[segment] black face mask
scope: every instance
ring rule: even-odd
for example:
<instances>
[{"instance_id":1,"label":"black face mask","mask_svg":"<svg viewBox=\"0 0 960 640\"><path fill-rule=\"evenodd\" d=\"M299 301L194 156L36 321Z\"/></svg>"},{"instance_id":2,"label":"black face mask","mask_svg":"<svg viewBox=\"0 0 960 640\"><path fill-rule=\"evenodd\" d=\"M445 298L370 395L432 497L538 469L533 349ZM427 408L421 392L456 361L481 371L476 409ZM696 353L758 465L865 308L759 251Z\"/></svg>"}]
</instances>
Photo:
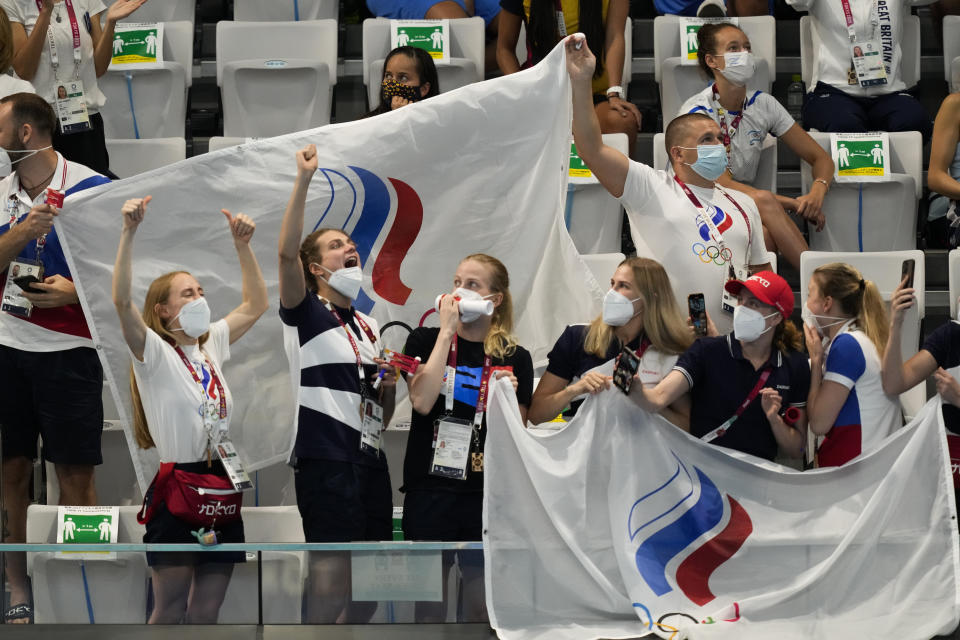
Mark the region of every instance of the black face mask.
<instances>
[{"instance_id":1,"label":"black face mask","mask_svg":"<svg viewBox=\"0 0 960 640\"><path fill-rule=\"evenodd\" d=\"M420 87L402 84L394 80L383 80L381 86L381 90L380 94L381 104L389 104L393 96L398 96L412 102L420 100Z\"/></svg>"}]
</instances>

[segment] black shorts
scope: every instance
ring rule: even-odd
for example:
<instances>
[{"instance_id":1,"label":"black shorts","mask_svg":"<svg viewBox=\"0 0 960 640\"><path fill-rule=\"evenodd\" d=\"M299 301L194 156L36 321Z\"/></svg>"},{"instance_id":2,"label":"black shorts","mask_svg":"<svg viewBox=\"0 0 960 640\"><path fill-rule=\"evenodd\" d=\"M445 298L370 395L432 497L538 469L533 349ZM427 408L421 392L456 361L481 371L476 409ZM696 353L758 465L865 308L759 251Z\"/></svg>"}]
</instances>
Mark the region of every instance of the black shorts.
<instances>
[{"instance_id":1,"label":"black shorts","mask_svg":"<svg viewBox=\"0 0 960 640\"><path fill-rule=\"evenodd\" d=\"M482 542L482 516L483 494L478 492L460 492L425 490L411 490L405 494L402 526L405 540L457 542ZM460 565L474 565L479 566L483 564L483 552L479 551L444 552L445 563L450 564L454 555L459 556Z\"/></svg>"},{"instance_id":2,"label":"black shorts","mask_svg":"<svg viewBox=\"0 0 960 640\"><path fill-rule=\"evenodd\" d=\"M388 469L345 462L300 458L294 469L296 494L306 542L321 543L364 541L392 541L392 493Z\"/></svg>"},{"instance_id":3,"label":"black shorts","mask_svg":"<svg viewBox=\"0 0 960 640\"><path fill-rule=\"evenodd\" d=\"M152 518L145 525L144 543L199 544L197 539L191 532L199 528L176 517L169 512L165 504L157 505ZM146 552L147 566L184 566L214 563L234 563L245 562L246 553L242 551L202 552ZM239 519L226 525L215 526L219 543L245 543L243 521ZM227 476L221 462L215 461L211 472L205 460L200 462L177 464L175 468L192 473L204 473L209 471L212 475ZM147 505L152 500L153 486L147 491Z\"/></svg>"},{"instance_id":4,"label":"black shorts","mask_svg":"<svg viewBox=\"0 0 960 640\"><path fill-rule=\"evenodd\" d=\"M0 430L4 458L17 457L37 458L37 437L42 437L44 458L51 463L86 465L102 464L101 437L103 425L102 391L103 371L96 350L84 347L55 352L28 352L0 345L0 369L3 373L0 389Z\"/></svg>"}]
</instances>

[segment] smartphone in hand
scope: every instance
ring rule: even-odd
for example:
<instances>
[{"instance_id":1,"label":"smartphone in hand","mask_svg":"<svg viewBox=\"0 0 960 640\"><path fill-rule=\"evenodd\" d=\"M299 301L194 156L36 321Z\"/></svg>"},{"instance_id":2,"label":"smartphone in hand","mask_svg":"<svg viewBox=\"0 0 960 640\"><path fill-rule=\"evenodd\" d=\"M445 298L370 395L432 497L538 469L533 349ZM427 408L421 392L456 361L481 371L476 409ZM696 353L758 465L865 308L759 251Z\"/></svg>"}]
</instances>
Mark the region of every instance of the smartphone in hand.
<instances>
[{"instance_id":1,"label":"smartphone in hand","mask_svg":"<svg viewBox=\"0 0 960 640\"><path fill-rule=\"evenodd\" d=\"M44 292L31 286L34 283L41 282L35 275L26 275L14 278L13 281L22 291L29 293L42 293Z\"/></svg>"},{"instance_id":2,"label":"smartphone in hand","mask_svg":"<svg viewBox=\"0 0 960 640\"><path fill-rule=\"evenodd\" d=\"M707 335L707 320L705 308L705 299L703 293L695 293L688 296L688 307L689 315L692 321L695 335L703 337Z\"/></svg>"},{"instance_id":3,"label":"smartphone in hand","mask_svg":"<svg viewBox=\"0 0 960 640\"><path fill-rule=\"evenodd\" d=\"M628 348L624 347L617 358L613 375L613 383L625 393L629 393L634 377L638 370L640 363L640 358L633 351Z\"/></svg>"},{"instance_id":4,"label":"smartphone in hand","mask_svg":"<svg viewBox=\"0 0 960 640\"><path fill-rule=\"evenodd\" d=\"M907 259L902 262L901 281L902 283L906 277L905 288L913 288L914 284L915 260L913 259Z\"/></svg>"}]
</instances>

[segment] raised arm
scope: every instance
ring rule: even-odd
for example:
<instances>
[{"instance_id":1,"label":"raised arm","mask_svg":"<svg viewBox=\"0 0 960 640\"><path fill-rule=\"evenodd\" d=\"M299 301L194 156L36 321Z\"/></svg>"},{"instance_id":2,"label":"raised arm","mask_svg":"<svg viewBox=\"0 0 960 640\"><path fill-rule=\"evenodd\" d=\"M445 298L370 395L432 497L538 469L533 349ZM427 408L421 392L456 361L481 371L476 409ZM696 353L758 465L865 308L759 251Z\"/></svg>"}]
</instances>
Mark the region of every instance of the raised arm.
<instances>
[{"instance_id":1,"label":"raised arm","mask_svg":"<svg viewBox=\"0 0 960 640\"><path fill-rule=\"evenodd\" d=\"M112 59L114 34L115 26L118 21L128 17L147 0L117 0L107 9L103 27L100 23L100 13L91 17L91 36L94 47L94 57L96 76L100 77L106 73Z\"/></svg>"},{"instance_id":2,"label":"raised arm","mask_svg":"<svg viewBox=\"0 0 960 640\"><path fill-rule=\"evenodd\" d=\"M113 273L112 291L113 301L119 317L124 338L129 348L138 361L142 361L145 344L147 328L140 313L131 300L132 260L132 248L135 232L144 218L147 206L153 197L140 198L127 200L122 207L123 226Z\"/></svg>"},{"instance_id":3,"label":"raised arm","mask_svg":"<svg viewBox=\"0 0 960 640\"><path fill-rule=\"evenodd\" d=\"M520 63L516 55L516 49L519 38L522 21L521 16L502 9L497 20L497 34L496 57L498 66L504 75L512 74L520 70Z\"/></svg>"},{"instance_id":4,"label":"raised arm","mask_svg":"<svg viewBox=\"0 0 960 640\"><path fill-rule=\"evenodd\" d=\"M896 395L904 392L923 381L937 370L937 362L929 351L922 349L905 363L903 362L901 346L903 322L907 310L915 304L914 289L905 287L903 281L895 291L891 299L891 314L889 335L882 358L882 385L884 392L890 395Z\"/></svg>"},{"instance_id":5,"label":"raised arm","mask_svg":"<svg viewBox=\"0 0 960 640\"><path fill-rule=\"evenodd\" d=\"M225 317L229 328L229 343L233 343L246 333L267 309L269 304L266 285L259 266L251 247L250 242L255 230L255 222L248 216L239 212L235 218L227 209L222 209L230 228L241 267L242 281L242 303Z\"/></svg>"},{"instance_id":6,"label":"raised arm","mask_svg":"<svg viewBox=\"0 0 960 640\"><path fill-rule=\"evenodd\" d=\"M960 200L960 183L949 174L949 167L955 156L960 138L960 93L955 93L948 96L943 102L937 114L934 124L927 181L930 190L955 200Z\"/></svg>"},{"instance_id":7,"label":"raised arm","mask_svg":"<svg viewBox=\"0 0 960 640\"><path fill-rule=\"evenodd\" d=\"M409 395L413 409L422 415L426 415L430 412L440 393L451 341L456 334L459 317L459 308L456 299L452 296L445 296L442 300L440 306L440 330L435 344L427 361L418 367L416 374L408 382Z\"/></svg>"},{"instance_id":8,"label":"raised arm","mask_svg":"<svg viewBox=\"0 0 960 640\"><path fill-rule=\"evenodd\" d=\"M25 26L17 22L11 22L14 54L12 65L18 77L29 81L34 78L43 50L47 42L47 33L54 4L54 0L43 0L35 25L29 36L26 33Z\"/></svg>"},{"instance_id":9,"label":"raised arm","mask_svg":"<svg viewBox=\"0 0 960 640\"><path fill-rule=\"evenodd\" d=\"M293 308L302 302L305 296L306 288L302 263L299 256L299 250L302 234L306 198L311 180L318 167L317 153L315 145L311 144L296 152L297 172L293 189L283 217L279 242L279 273L281 306L288 309Z\"/></svg>"},{"instance_id":10,"label":"raised arm","mask_svg":"<svg viewBox=\"0 0 960 640\"><path fill-rule=\"evenodd\" d=\"M582 34L574 34L565 40L567 70L571 80L573 107L573 134L578 153L602 185L615 197L620 197L623 193L630 160L619 151L603 144L601 130L593 103L591 78L594 72L596 61Z\"/></svg>"}]
</instances>

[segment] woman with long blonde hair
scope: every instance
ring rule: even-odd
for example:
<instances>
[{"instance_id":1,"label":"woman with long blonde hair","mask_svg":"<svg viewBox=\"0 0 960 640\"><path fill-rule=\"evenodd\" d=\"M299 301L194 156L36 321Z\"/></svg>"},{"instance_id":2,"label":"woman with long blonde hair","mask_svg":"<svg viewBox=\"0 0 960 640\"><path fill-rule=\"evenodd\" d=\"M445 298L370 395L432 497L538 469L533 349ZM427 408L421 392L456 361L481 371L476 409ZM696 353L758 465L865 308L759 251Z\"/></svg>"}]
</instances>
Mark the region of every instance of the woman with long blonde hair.
<instances>
[{"instance_id":1,"label":"woman with long blonde hair","mask_svg":"<svg viewBox=\"0 0 960 640\"><path fill-rule=\"evenodd\" d=\"M403 526L406 540L477 541L482 539L483 453L487 434L484 408L490 396L490 380L508 376L517 395L521 420L525 421L532 391L533 371L531 354L516 342L513 332L513 313L507 269L499 260L483 253L464 257L455 271L452 294L443 296L439 305L440 327L421 327L410 333L405 348L406 355L420 358L423 363L407 382L413 411L404 464L404 503ZM486 621L483 591L482 556L463 552L459 564L463 574L464 622ZM419 622L445 622L445 603L416 603L416 617ZM444 585L453 560L453 553L444 552ZM490 316L474 309L485 299L493 308ZM460 455L448 455L456 442L468 442Z\"/></svg>"},{"instance_id":2,"label":"woman with long blonde hair","mask_svg":"<svg viewBox=\"0 0 960 640\"><path fill-rule=\"evenodd\" d=\"M889 335L886 310L876 285L862 276L854 267L844 263L831 263L815 269L808 284L808 296L803 312L804 328L811 367L811 384L807 407L811 432L824 438L818 449L818 466L839 466L871 449L903 424L899 399L886 393L882 385L881 360Z\"/></svg>"},{"instance_id":3,"label":"woman with long blonde hair","mask_svg":"<svg viewBox=\"0 0 960 640\"><path fill-rule=\"evenodd\" d=\"M142 449L157 448L162 467L145 498L145 542L176 543L198 542L204 532L202 524L188 521L178 495L183 478L189 478L199 487L232 486L217 452L227 440L234 402L222 374L222 365L230 356L230 345L247 332L268 307L267 288L249 243L256 226L244 213L233 216L224 209L241 267L243 301L220 321L212 323L202 287L190 273L178 270L161 276L151 283L141 315L131 299L132 249L135 232L142 222L151 197L127 200L122 208L123 228L113 275L113 299L132 360L131 389L133 393L136 442ZM243 552L217 553L147 553L152 572L154 607L149 624L215 623L235 562L243 562ZM237 505L214 517L208 528L215 529L217 542L244 542L243 526Z\"/></svg>"},{"instance_id":4,"label":"woman with long blonde hair","mask_svg":"<svg viewBox=\"0 0 960 640\"><path fill-rule=\"evenodd\" d=\"M610 289L604 298L603 312L588 325L571 325L566 328L548 355L549 364L534 393L528 417L531 423L538 424L552 419L562 413L572 416L586 396L609 388L611 377L597 372L596 368L615 357L625 347L634 351L642 359L638 373L642 385L653 386L672 370L678 356L691 345L693 337L680 312L668 276L660 263L649 258L634 257L621 261L610 280ZM674 423L685 426L688 411L682 398L673 408L664 408L664 415Z\"/></svg>"}]
</instances>

